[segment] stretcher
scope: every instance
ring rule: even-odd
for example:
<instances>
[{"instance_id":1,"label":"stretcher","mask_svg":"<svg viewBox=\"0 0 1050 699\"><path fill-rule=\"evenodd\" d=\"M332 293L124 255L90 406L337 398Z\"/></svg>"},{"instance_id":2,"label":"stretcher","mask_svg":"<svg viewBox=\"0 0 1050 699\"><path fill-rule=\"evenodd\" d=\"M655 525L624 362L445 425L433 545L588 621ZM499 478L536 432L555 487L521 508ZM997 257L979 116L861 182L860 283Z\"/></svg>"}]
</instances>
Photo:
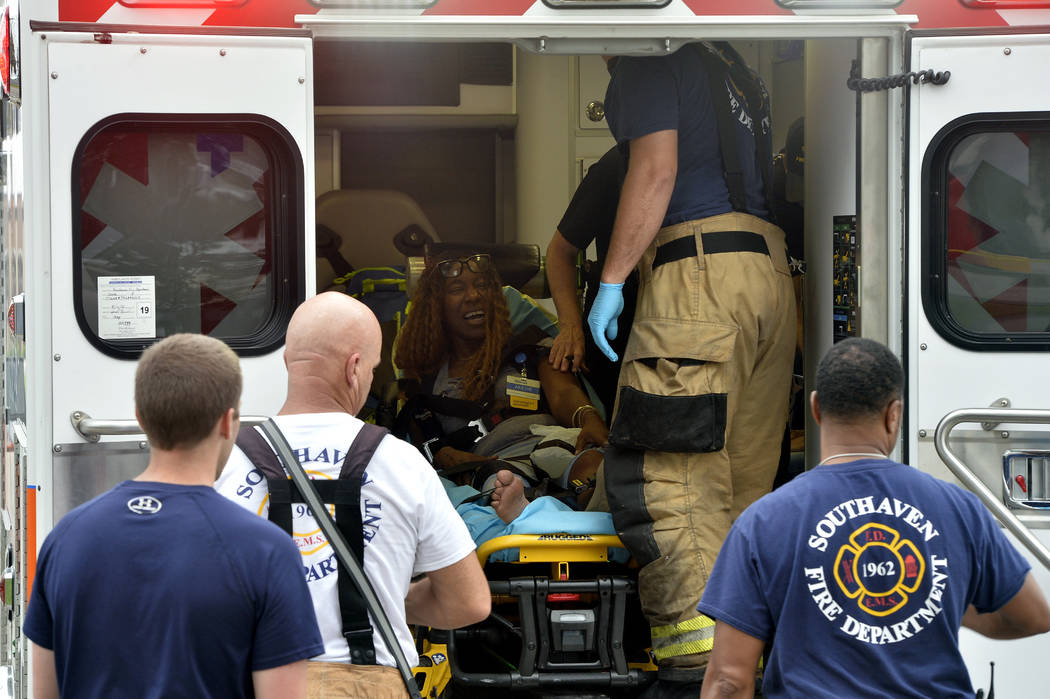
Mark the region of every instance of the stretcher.
<instances>
[{"instance_id":1,"label":"stretcher","mask_svg":"<svg viewBox=\"0 0 1050 699\"><path fill-rule=\"evenodd\" d=\"M430 630L420 637L420 666L414 670L423 697L477 697L491 694L632 697L655 679L656 667L652 658L649 631L637 600L637 568L616 535L549 533L541 534L513 534L489 539L476 551L488 577L493 611L485 622L451 632Z\"/></svg>"}]
</instances>

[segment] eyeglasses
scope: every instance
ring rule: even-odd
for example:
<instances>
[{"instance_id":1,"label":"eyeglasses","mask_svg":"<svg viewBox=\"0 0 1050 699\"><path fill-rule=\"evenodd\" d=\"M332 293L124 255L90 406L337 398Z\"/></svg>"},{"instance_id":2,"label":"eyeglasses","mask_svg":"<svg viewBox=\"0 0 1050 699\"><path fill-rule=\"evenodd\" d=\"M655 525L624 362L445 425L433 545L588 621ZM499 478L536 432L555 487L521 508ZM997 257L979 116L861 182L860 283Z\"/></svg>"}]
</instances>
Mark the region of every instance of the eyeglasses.
<instances>
[{"instance_id":1,"label":"eyeglasses","mask_svg":"<svg viewBox=\"0 0 1050 699\"><path fill-rule=\"evenodd\" d=\"M491 255L483 253L481 254L475 254L465 258L450 259L441 261L437 264L437 268L441 275L446 278L454 278L459 277L462 273L464 266L470 271L476 273L480 273L487 272L491 266Z\"/></svg>"}]
</instances>

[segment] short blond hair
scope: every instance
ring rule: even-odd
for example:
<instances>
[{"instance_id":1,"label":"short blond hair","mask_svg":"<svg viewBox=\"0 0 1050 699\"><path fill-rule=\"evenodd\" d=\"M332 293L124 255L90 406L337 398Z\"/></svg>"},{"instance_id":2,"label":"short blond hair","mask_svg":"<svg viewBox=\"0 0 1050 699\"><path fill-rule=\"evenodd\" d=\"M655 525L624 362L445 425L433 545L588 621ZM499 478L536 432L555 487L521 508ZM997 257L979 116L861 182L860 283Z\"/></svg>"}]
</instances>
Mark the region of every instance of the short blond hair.
<instances>
[{"instance_id":1,"label":"short blond hair","mask_svg":"<svg viewBox=\"0 0 1050 699\"><path fill-rule=\"evenodd\" d=\"M167 450L196 446L210 433L222 415L231 408L238 409L242 387L242 376L237 355L222 341L204 335L183 333L173 335L155 344L144 352L138 364L135 379L135 404L140 424L152 447Z\"/></svg>"}]
</instances>

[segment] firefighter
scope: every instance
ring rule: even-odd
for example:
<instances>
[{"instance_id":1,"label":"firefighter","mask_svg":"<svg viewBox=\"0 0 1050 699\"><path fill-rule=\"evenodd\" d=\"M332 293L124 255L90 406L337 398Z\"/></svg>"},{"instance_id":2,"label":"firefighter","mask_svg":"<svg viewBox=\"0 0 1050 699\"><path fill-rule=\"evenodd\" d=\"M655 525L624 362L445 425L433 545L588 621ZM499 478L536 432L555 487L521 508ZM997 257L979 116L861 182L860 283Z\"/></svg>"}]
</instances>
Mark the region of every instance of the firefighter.
<instances>
[{"instance_id":1,"label":"firefighter","mask_svg":"<svg viewBox=\"0 0 1050 699\"><path fill-rule=\"evenodd\" d=\"M753 697L756 668L767 642L773 642L764 677L763 697L842 697L861 696L974 697L969 674L958 647L960 624L992 639L1021 638L1050 631L1050 609L1027 563L974 495L889 458L901 425L904 374L899 361L888 348L870 339L849 338L833 346L818 366L811 401L812 414L820 427L821 461L814 469L755 503L735 523L723 547L700 606L717 620L715 645L702 697Z\"/></svg>"},{"instance_id":2,"label":"firefighter","mask_svg":"<svg viewBox=\"0 0 1050 699\"><path fill-rule=\"evenodd\" d=\"M356 549L363 570L390 620L398 644L410 667L419 661L409 624L451 629L485 620L491 607L488 588L467 529L446 498L435 473L411 445L357 419L369 393L374 371L381 359L381 327L369 307L342 293L325 292L303 302L292 316L286 335L287 398L275 419L304 468L319 482L337 480L354 495L332 503L335 522L352 550ZM395 652L385 644L350 574L344 570L308 508L291 505L290 497L277 497L288 480L262 476L276 457L257 430L243 430L215 487L222 494L248 510L273 520L295 539L301 555L301 570L309 587L324 643L323 652L315 655L306 668L310 699L357 697L372 699L407 699L408 693L397 670Z\"/></svg>"},{"instance_id":3,"label":"firefighter","mask_svg":"<svg viewBox=\"0 0 1050 699\"><path fill-rule=\"evenodd\" d=\"M695 694L713 643L714 620L695 611L719 548L735 516L770 488L776 471L788 406L795 335L795 305L782 230L768 221L771 153L767 98L760 80L728 45L689 44L672 54L655 57L613 57L608 60L611 77L605 101L608 125L629 162L599 290L588 319L594 339L610 359L618 359L605 341L629 330L616 324L623 305L622 283L637 265L640 278L639 298L622 367L606 465L607 493L618 533L641 565L638 591L650 626L660 674L654 695Z\"/></svg>"}]
</instances>

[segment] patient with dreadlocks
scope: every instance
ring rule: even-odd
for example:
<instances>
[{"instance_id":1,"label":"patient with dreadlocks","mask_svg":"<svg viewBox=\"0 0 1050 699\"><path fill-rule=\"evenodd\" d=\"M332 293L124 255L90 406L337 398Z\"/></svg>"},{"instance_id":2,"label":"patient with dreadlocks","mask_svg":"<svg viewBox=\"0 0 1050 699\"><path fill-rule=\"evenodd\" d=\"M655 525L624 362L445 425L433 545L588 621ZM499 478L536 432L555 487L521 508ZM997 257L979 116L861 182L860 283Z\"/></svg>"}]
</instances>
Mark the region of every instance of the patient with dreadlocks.
<instances>
[{"instance_id":1,"label":"patient with dreadlocks","mask_svg":"<svg viewBox=\"0 0 1050 699\"><path fill-rule=\"evenodd\" d=\"M483 494L493 491L493 504L504 523L514 519L527 504L523 491L542 482L560 483L580 508L588 503L609 430L573 375L556 371L544 360L551 341L536 327L516 334L512 332L509 312L498 273L488 254L472 254L461 258L450 255L429 260L415 293L395 351L395 363L409 381L408 400L399 415L396 430L410 439L442 474L459 482L469 482Z\"/></svg>"}]
</instances>

